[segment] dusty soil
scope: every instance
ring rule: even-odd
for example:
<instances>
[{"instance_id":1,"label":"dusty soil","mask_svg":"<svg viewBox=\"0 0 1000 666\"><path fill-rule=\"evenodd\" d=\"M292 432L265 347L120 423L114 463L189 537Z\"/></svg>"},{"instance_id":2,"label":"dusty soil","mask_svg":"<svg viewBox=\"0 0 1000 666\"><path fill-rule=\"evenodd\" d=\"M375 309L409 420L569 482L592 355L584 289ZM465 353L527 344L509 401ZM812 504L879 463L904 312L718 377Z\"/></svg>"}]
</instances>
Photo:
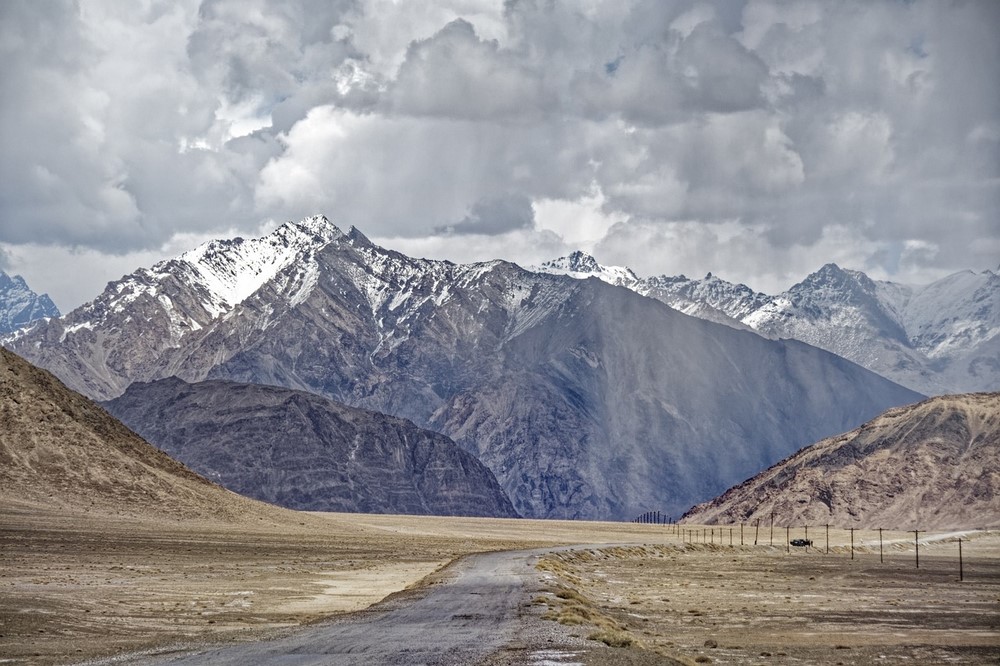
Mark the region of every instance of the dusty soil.
<instances>
[{"instance_id":1,"label":"dusty soil","mask_svg":"<svg viewBox=\"0 0 1000 666\"><path fill-rule=\"evenodd\" d=\"M272 635L277 631L368 606L394 592L411 587L458 556L473 552L529 548L554 544L641 542L669 542L664 527L629 524L345 514L288 514L300 520L281 525L265 519L254 525L182 520L166 515L162 521L67 513L6 503L0 510L0 663L64 664L179 642L246 640Z\"/></svg>"},{"instance_id":2,"label":"dusty soil","mask_svg":"<svg viewBox=\"0 0 1000 666\"><path fill-rule=\"evenodd\" d=\"M743 545L728 546L728 528L721 543L702 543L698 527L698 543L575 550L546 556L538 566L549 575L551 586L536 602L548 604L550 618L572 625L585 615L597 636L643 648L688 663L762 664L767 663L851 664L887 663L950 664L1000 664L1000 533L970 533L963 536L964 581L959 583L958 546L954 535L921 536L920 569L916 569L913 535L883 533L883 562L879 561L878 533L856 533L854 560L850 557L849 533L833 530L829 554L822 533L815 549L787 549L784 528L772 547L766 537L757 547Z\"/></svg>"}]
</instances>

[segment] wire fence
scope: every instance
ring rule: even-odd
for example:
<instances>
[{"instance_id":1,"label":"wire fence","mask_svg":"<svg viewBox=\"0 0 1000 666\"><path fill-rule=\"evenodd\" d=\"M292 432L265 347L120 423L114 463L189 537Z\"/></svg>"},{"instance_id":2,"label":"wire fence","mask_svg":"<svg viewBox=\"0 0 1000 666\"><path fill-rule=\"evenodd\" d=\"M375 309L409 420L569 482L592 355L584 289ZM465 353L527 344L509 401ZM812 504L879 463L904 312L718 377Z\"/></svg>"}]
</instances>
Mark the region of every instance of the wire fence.
<instances>
[{"instance_id":1,"label":"wire fence","mask_svg":"<svg viewBox=\"0 0 1000 666\"><path fill-rule=\"evenodd\" d=\"M731 525L713 525L697 526L678 523L668 514L658 511L647 511L630 521L639 524L661 525L685 544L703 544L727 547L763 546L784 548L787 554L797 552L831 554L831 527L835 532L834 555L843 554L853 560L863 554L874 554L877 534L877 548L880 564L887 563L889 551L899 552L900 557L912 557L913 567L920 569L920 549L933 543L940 545L953 544L959 582L965 580L965 566L962 543L967 543L969 535L976 532L987 532L985 528L944 533L930 533L925 530L888 530L884 528L868 529L853 527L842 528L830 524L791 526L778 526L777 544L775 537L775 513L771 513L761 536L761 520ZM860 539L861 535L867 533L867 539ZM810 528L814 535L810 539Z\"/></svg>"}]
</instances>

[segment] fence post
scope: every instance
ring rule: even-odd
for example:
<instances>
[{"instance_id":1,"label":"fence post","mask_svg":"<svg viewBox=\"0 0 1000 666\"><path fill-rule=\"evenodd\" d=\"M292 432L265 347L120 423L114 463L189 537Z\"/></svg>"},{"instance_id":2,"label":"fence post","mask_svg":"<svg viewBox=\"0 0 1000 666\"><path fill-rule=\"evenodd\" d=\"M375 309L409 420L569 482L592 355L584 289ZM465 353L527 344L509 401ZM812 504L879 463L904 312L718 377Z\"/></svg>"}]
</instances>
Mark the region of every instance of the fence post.
<instances>
[{"instance_id":1,"label":"fence post","mask_svg":"<svg viewBox=\"0 0 1000 666\"><path fill-rule=\"evenodd\" d=\"M854 560L854 534L855 528L851 527L850 530L850 547L851 559Z\"/></svg>"},{"instance_id":2,"label":"fence post","mask_svg":"<svg viewBox=\"0 0 1000 666\"><path fill-rule=\"evenodd\" d=\"M769 545L773 546L774 521L774 512L772 511L770 515L770 541Z\"/></svg>"},{"instance_id":3,"label":"fence post","mask_svg":"<svg viewBox=\"0 0 1000 666\"><path fill-rule=\"evenodd\" d=\"M829 552L829 532L830 524L825 524L826 530L826 554L830 553Z\"/></svg>"},{"instance_id":4,"label":"fence post","mask_svg":"<svg viewBox=\"0 0 1000 666\"><path fill-rule=\"evenodd\" d=\"M806 546L807 552L809 548L808 529L808 525L806 525L804 529L805 529L805 534Z\"/></svg>"},{"instance_id":5,"label":"fence post","mask_svg":"<svg viewBox=\"0 0 1000 666\"><path fill-rule=\"evenodd\" d=\"M880 555L880 563L884 563L883 554L883 528L878 528L879 533Z\"/></svg>"},{"instance_id":6,"label":"fence post","mask_svg":"<svg viewBox=\"0 0 1000 666\"><path fill-rule=\"evenodd\" d=\"M729 537L730 537L729 541L730 541L729 545L733 547L733 529L731 526L729 529Z\"/></svg>"},{"instance_id":7,"label":"fence post","mask_svg":"<svg viewBox=\"0 0 1000 666\"><path fill-rule=\"evenodd\" d=\"M959 554L960 576L960 581L964 580L963 560L962 553L962 539L960 536L958 539Z\"/></svg>"},{"instance_id":8,"label":"fence post","mask_svg":"<svg viewBox=\"0 0 1000 666\"><path fill-rule=\"evenodd\" d=\"M919 568L919 541L918 537L919 533L919 530L914 530L915 538L915 550L916 568L920 569Z\"/></svg>"},{"instance_id":9,"label":"fence post","mask_svg":"<svg viewBox=\"0 0 1000 666\"><path fill-rule=\"evenodd\" d=\"M744 544L744 525L741 521L740 528L740 545L743 546Z\"/></svg>"},{"instance_id":10,"label":"fence post","mask_svg":"<svg viewBox=\"0 0 1000 666\"><path fill-rule=\"evenodd\" d=\"M759 527L760 519L758 518L756 522L754 545L756 546L758 543Z\"/></svg>"},{"instance_id":11,"label":"fence post","mask_svg":"<svg viewBox=\"0 0 1000 666\"><path fill-rule=\"evenodd\" d=\"M786 552L790 554L790 526L786 526Z\"/></svg>"}]
</instances>

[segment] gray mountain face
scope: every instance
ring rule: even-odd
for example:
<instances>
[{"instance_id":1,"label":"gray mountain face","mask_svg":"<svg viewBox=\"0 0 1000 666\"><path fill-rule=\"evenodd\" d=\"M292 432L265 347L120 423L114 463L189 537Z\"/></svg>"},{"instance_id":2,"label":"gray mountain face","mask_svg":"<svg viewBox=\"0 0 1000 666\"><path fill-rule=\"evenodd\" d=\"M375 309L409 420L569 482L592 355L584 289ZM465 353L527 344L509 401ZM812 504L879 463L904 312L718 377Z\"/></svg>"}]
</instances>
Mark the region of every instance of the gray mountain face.
<instances>
[{"instance_id":1,"label":"gray mountain face","mask_svg":"<svg viewBox=\"0 0 1000 666\"><path fill-rule=\"evenodd\" d=\"M346 235L321 218L287 225L265 239L212 244L112 284L97 300L15 342L17 349L79 389L102 398L116 397L131 383L175 375L191 381L215 378L304 389L349 404L403 417L446 434L487 463L522 516L625 519L650 508L674 513L716 494L812 441L851 428L890 406L914 402L919 396L832 354L797 342L771 340L682 314L653 299L602 282L529 272L503 261L466 265L413 259L375 246L354 228Z\"/></svg>"},{"instance_id":2,"label":"gray mountain face","mask_svg":"<svg viewBox=\"0 0 1000 666\"><path fill-rule=\"evenodd\" d=\"M718 498L692 508L683 519L691 523L741 523L768 522L773 511L776 524L794 526L831 524L843 527L936 530L985 528L1000 526L1000 392L943 396L886 412L856 430L818 442L735 487Z\"/></svg>"},{"instance_id":3,"label":"gray mountain face","mask_svg":"<svg viewBox=\"0 0 1000 666\"><path fill-rule=\"evenodd\" d=\"M30 289L22 277L18 275L11 276L0 270L0 338L15 332L28 326L39 319L60 317L59 311L47 294L38 295Z\"/></svg>"},{"instance_id":4,"label":"gray mountain face","mask_svg":"<svg viewBox=\"0 0 1000 666\"><path fill-rule=\"evenodd\" d=\"M920 288L888 282L876 282L863 273L828 264L782 294L774 296L756 292L745 285L731 283L710 274L699 280L683 276L639 278L627 268L601 265L588 255L576 253L565 258L544 263L538 270L581 278L592 276L657 299L685 313L738 328L753 330L766 337L797 339L838 354L907 387L929 394L995 390L1000 386L1000 276L990 271L957 273Z\"/></svg>"},{"instance_id":5,"label":"gray mountain face","mask_svg":"<svg viewBox=\"0 0 1000 666\"><path fill-rule=\"evenodd\" d=\"M122 396L104 403L105 409L147 440L199 473L240 494L292 509L318 511L516 517L515 511L490 470L444 435L419 428L409 421L343 405L317 395L275 387L214 381L189 384L175 377L150 383L135 382Z\"/></svg>"}]
</instances>

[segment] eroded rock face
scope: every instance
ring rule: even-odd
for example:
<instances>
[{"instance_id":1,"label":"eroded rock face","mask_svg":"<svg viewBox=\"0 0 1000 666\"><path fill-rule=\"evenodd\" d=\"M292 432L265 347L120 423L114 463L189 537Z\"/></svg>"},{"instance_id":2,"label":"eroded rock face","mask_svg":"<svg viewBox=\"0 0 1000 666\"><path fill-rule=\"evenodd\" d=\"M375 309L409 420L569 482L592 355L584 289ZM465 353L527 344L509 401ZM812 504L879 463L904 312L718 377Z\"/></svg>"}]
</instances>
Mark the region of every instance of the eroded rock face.
<instances>
[{"instance_id":1,"label":"eroded rock face","mask_svg":"<svg viewBox=\"0 0 1000 666\"><path fill-rule=\"evenodd\" d=\"M322 218L311 218L259 239L215 242L112 283L98 299L17 339L15 347L80 390L104 399L118 396L131 384L175 376L191 382L219 379L304 390L350 405L401 417L448 436L489 466L519 513L529 517L627 519L649 509L675 515L816 440L849 429L892 406L914 402L922 397L833 354L793 341L773 340L679 313L663 303L602 281L536 273L501 261L464 265L411 258L376 246L354 228L345 234Z\"/></svg>"},{"instance_id":2,"label":"eroded rock face","mask_svg":"<svg viewBox=\"0 0 1000 666\"><path fill-rule=\"evenodd\" d=\"M445 436L416 427L412 422L369 411L351 408L312 394L275 387L214 381L189 384L174 377L150 383L135 383L120 397L104 404L109 411L161 449L209 478L238 493L297 510L512 517L517 515L489 469Z\"/></svg>"},{"instance_id":3,"label":"eroded rock face","mask_svg":"<svg viewBox=\"0 0 1000 666\"><path fill-rule=\"evenodd\" d=\"M749 523L769 520L772 510L782 525L816 525L828 523L844 527L935 530L992 527L1000 526L1000 393L942 396L911 406L891 410L851 432L816 443L709 502L698 505L684 516L691 523Z\"/></svg>"}]
</instances>

